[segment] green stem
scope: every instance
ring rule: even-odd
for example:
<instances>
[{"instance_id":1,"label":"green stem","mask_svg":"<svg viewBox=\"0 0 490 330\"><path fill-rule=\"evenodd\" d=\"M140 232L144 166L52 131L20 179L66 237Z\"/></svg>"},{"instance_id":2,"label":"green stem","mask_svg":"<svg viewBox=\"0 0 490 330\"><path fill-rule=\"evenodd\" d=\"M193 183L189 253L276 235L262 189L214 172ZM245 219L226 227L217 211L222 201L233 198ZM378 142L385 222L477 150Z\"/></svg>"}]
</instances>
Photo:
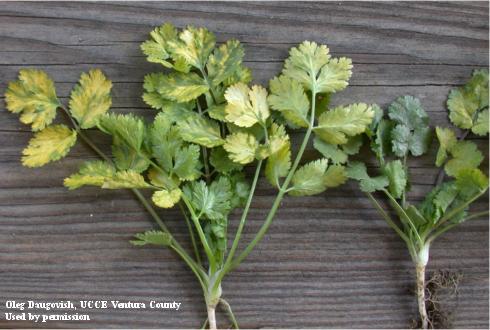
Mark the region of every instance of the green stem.
<instances>
[{"instance_id":1,"label":"green stem","mask_svg":"<svg viewBox=\"0 0 490 330\"><path fill-rule=\"evenodd\" d=\"M263 160L259 160L256 169L254 177L252 184L245 207L240 220L239 226L235 235L234 241L233 241L231 249L228 255L222 270L218 276L215 285L217 287L226 273L227 273L239 243L241 236L247 217L254 194L260 173L261 168Z\"/></svg>"},{"instance_id":2,"label":"green stem","mask_svg":"<svg viewBox=\"0 0 490 330\"><path fill-rule=\"evenodd\" d=\"M396 200L387 190L383 189L383 191L388 198L389 198L392 203L393 207L398 211L396 212L402 215L401 219L402 218L406 218L405 219L410 226L418 241L421 247L422 245L423 247L423 241L420 236L415 226L408 215L406 213L404 209L400 206Z\"/></svg>"},{"instance_id":3,"label":"green stem","mask_svg":"<svg viewBox=\"0 0 490 330\"><path fill-rule=\"evenodd\" d=\"M211 178L209 164L208 156L206 147L201 146L201 148L203 156L203 160L205 171L205 175L206 181L209 185L209 182ZM196 102L199 114L202 116L202 110L198 99Z\"/></svg>"},{"instance_id":4,"label":"green stem","mask_svg":"<svg viewBox=\"0 0 490 330\"><path fill-rule=\"evenodd\" d=\"M235 329L239 329L239 327L236 319L234 315L230 305L225 299L221 298L219 300L220 304L224 306L227 314L229 318L232 322L232 324Z\"/></svg>"},{"instance_id":5,"label":"green stem","mask_svg":"<svg viewBox=\"0 0 490 330\"><path fill-rule=\"evenodd\" d=\"M208 324L208 319L207 316L204 322L200 328L200 329L204 330Z\"/></svg>"},{"instance_id":6,"label":"green stem","mask_svg":"<svg viewBox=\"0 0 490 330\"><path fill-rule=\"evenodd\" d=\"M262 239L271 224L291 180L301 160L311 135L314 124L315 117L316 97L316 91L312 90L312 106L310 122L304 138L292 167L278 193L268 214L264 223L254 238L241 253L231 264L228 268L227 272L229 272L239 265Z\"/></svg>"},{"instance_id":7,"label":"green stem","mask_svg":"<svg viewBox=\"0 0 490 330\"><path fill-rule=\"evenodd\" d=\"M196 241L194 233L194 231L187 215L184 208L181 203L179 203L179 207L184 217L186 224L187 225L193 248L196 258L198 264L202 266L202 263L200 255L198 250Z\"/></svg>"},{"instance_id":8,"label":"green stem","mask_svg":"<svg viewBox=\"0 0 490 330\"><path fill-rule=\"evenodd\" d=\"M478 218L484 215L489 215L489 211L487 210L488 211L484 211L472 214L473 215L470 215L466 218L461 221L462 222L463 222L476 218Z\"/></svg>"}]
</instances>

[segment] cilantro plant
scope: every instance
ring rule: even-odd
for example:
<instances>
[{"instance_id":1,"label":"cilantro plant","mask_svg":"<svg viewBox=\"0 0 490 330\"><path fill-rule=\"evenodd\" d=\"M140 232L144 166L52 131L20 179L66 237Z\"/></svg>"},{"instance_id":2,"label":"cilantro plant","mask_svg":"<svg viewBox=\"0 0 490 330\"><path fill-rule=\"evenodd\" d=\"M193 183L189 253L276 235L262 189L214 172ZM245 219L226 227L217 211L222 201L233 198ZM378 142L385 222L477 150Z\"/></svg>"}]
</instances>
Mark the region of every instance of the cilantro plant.
<instances>
[{"instance_id":1,"label":"cilantro plant","mask_svg":"<svg viewBox=\"0 0 490 330\"><path fill-rule=\"evenodd\" d=\"M169 23L151 31L150 38L140 46L150 62L160 64L162 71L145 76L143 100L157 112L151 124L134 115L110 113L111 99L111 82L97 69L82 74L79 83L72 91L68 105L64 105L56 95L54 83L44 72L35 69L21 70L17 81L11 82L6 93L7 108L12 112L19 113L22 123L30 124L35 134L23 152L22 163L29 167L38 167L65 156L78 139L83 140L101 159L83 163L79 171L65 179L64 183L70 190L89 185L109 189L131 189L156 222L160 229L136 234L131 243L137 246L151 245L168 247L177 253L193 272L202 288L207 309L209 328L216 329L215 310L218 304L223 304L236 328L236 321L229 305L222 297L222 279L243 261L265 235L285 195L298 196L314 195L341 184L347 179L344 166L347 155L355 153L359 146L358 137L371 123L374 113L370 106L360 103L327 109L331 94L346 88L351 74L352 64L349 58L331 58L328 47L306 41L291 50L281 75L270 81L270 92L258 85L248 87L252 72L242 64L244 50L238 41L232 39L217 47L214 35L204 28L187 27L180 32ZM252 240L239 252L239 244L262 169L266 178L277 190L277 194L260 229ZM179 208L187 225L193 253L186 251L169 230L154 206L166 209L174 207ZM327 158L316 159L302 165L303 154L314 133L315 146L325 154L334 149L343 159L330 166ZM106 155L86 131L97 129L112 137L112 155ZM288 129L303 129L304 133L297 150L291 147ZM228 228L234 209L242 210L236 232L231 237ZM59 111L69 119L69 125L52 123ZM242 173L246 165L255 171L250 180ZM141 193L142 189L150 191L151 202Z\"/></svg>"},{"instance_id":2,"label":"cilantro plant","mask_svg":"<svg viewBox=\"0 0 490 330\"><path fill-rule=\"evenodd\" d=\"M388 108L388 118L383 117L383 112L379 107L375 107L375 118L366 133L369 137L371 150L376 157L380 170L379 176L369 176L365 163L351 162L347 171L350 178L359 181L361 190L365 192L380 214L406 244L416 270L417 296L422 328L427 329L431 324L426 308L425 269L429 259L429 249L435 239L452 228L466 221L487 215L488 211L469 213L467 208L488 190L488 177L478 168L484 158L474 142L463 140L470 132L483 136L489 132L488 111L488 71L477 70L465 86L451 91L447 103L450 121L463 131L458 139L454 130L450 128L436 127L436 133L439 144L435 165L442 168L435 186L418 206L407 201L407 194L410 189L410 179L407 161L409 155L417 157L426 153L429 149L433 132L429 125L429 118L418 100L410 96L403 96L394 101ZM397 221L384 209L373 195L374 191L380 191L387 199L398 219ZM450 179L444 181L446 174Z\"/></svg>"}]
</instances>

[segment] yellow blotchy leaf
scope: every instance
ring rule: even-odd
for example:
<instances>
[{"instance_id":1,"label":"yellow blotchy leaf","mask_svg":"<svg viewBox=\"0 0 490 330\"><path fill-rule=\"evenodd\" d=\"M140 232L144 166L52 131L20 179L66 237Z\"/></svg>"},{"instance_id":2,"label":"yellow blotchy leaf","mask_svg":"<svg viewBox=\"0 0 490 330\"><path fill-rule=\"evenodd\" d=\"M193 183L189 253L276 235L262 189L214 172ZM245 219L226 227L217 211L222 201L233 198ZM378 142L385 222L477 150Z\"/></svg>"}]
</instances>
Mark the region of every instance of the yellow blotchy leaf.
<instances>
[{"instance_id":1,"label":"yellow blotchy leaf","mask_svg":"<svg viewBox=\"0 0 490 330\"><path fill-rule=\"evenodd\" d=\"M78 173L73 174L64 180L64 185L71 190L76 189L82 186L86 185L90 185L97 186L101 187L104 183L106 179L112 177L115 173L115 168L110 164L104 161L90 161L83 164L80 168Z\"/></svg>"},{"instance_id":2,"label":"yellow blotchy leaf","mask_svg":"<svg viewBox=\"0 0 490 330\"><path fill-rule=\"evenodd\" d=\"M90 71L87 73L82 73L79 83L73 90L71 94L70 104L70 112L83 129L91 128L97 125L100 116L108 111L112 103L110 94L112 86L111 81L107 79L101 70L95 69Z\"/></svg>"},{"instance_id":3,"label":"yellow blotchy leaf","mask_svg":"<svg viewBox=\"0 0 490 330\"><path fill-rule=\"evenodd\" d=\"M258 147L258 143L256 139L253 135L246 133L240 132L229 134L224 145L224 149L229 153L229 157L235 162L242 164L246 164L252 162L255 158L256 152Z\"/></svg>"},{"instance_id":4,"label":"yellow blotchy leaf","mask_svg":"<svg viewBox=\"0 0 490 330\"><path fill-rule=\"evenodd\" d=\"M263 124L270 115L269 108L267 102L267 92L263 87L256 85L249 89L244 83L238 83L226 89L225 98L228 103L225 110L226 114L226 120L240 127L250 127L259 122Z\"/></svg>"},{"instance_id":5,"label":"yellow blotchy leaf","mask_svg":"<svg viewBox=\"0 0 490 330\"><path fill-rule=\"evenodd\" d=\"M20 70L18 80L9 83L5 96L6 104L8 110L14 113L22 113L20 117L20 121L25 124L32 124L32 131L40 131L53 122L56 115L56 110L60 105L53 82L45 72L33 69Z\"/></svg>"},{"instance_id":6,"label":"yellow blotchy leaf","mask_svg":"<svg viewBox=\"0 0 490 330\"><path fill-rule=\"evenodd\" d=\"M154 192L152 196L152 201L158 206L164 208L170 208L173 206L180 200L181 196L181 190L177 188L170 191L166 190L162 190Z\"/></svg>"},{"instance_id":7,"label":"yellow blotchy leaf","mask_svg":"<svg viewBox=\"0 0 490 330\"><path fill-rule=\"evenodd\" d=\"M112 177L106 179L103 184L101 188L107 189L111 189L134 188L149 188L152 186L147 183L142 175L135 171L131 170L127 170L123 171L116 172Z\"/></svg>"},{"instance_id":8,"label":"yellow blotchy leaf","mask_svg":"<svg viewBox=\"0 0 490 330\"><path fill-rule=\"evenodd\" d=\"M40 167L52 161L58 160L67 154L76 141L76 131L70 129L64 125L52 125L39 132L36 133L33 138L29 141L29 145L23 151L22 162L24 166L31 167Z\"/></svg>"}]
</instances>

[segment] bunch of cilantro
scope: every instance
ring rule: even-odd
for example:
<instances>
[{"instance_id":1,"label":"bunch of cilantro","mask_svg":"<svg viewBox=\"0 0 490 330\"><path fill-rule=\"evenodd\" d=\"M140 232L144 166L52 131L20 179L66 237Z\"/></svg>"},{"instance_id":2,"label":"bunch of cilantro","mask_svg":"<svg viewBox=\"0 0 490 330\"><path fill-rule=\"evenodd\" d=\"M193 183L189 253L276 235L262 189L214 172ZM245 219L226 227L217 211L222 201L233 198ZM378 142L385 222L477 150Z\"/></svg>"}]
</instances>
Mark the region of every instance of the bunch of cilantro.
<instances>
[{"instance_id":1,"label":"bunch of cilantro","mask_svg":"<svg viewBox=\"0 0 490 330\"><path fill-rule=\"evenodd\" d=\"M11 82L6 93L7 109L20 115L21 123L30 124L35 134L23 152L22 163L29 167L38 167L63 158L78 139L83 140L101 159L85 162L76 173L65 179L64 183L70 190L90 185L108 189L131 189L153 218L160 229L136 234L131 243L137 246L154 245L167 247L176 252L194 273L202 288L208 314L209 328L216 329L215 308L222 303L236 328L236 321L229 305L222 297L222 279L244 260L266 233L285 195L298 196L314 195L344 183L347 179L345 166L348 156L357 152L361 143L359 136L367 130L375 114L371 106L361 103L328 108L331 95L346 88L351 74L352 64L349 58L332 58L326 46L306 41L291 50L281 75L271 80L269 90L257 85L250 87L251 71L243 65L244 49L238 41L230 40L218 46L214 35L204 28L188 27L180 31L169 23L155 29L141 47L149 62L160 64L162 71L145 76L143 100L158 113L150 124L135 115L110 113L112 84L98 68L82 74L79 82L72 91L68 105L62 104L56 94L54 83L45 72L33 69L21 70L17 81ZM261 172L277 190L277 195L259 231L241 252L237 250ZM188 227L193 253L186 251L169 230L154 206L165 209L178 207ZM112 153L108 156L85 131L97 129L112 137ZM315 146L325 157L302 164L304 149L314 135ZM298 148L293 151L288 130L305 130ZM230 240L229 226L234 209L241 209L241 214L236 231ZM69 125L52 123L59 111L69 118ZM244 176L244 165L255 171L252 178ZM151 202L142 194L141 190L151 191Z\"/></svg>"},{"instance_id":2,"label":"bunch of cilantro","mask_svg":"<svg viewBox=\"0 0 490 330\"><path fill-rule=\"evenodd\" d=\"M429 118L418 99L411 96L404 96L397 99L389 106L387 119L379 107L373 106L376 114L372 123L366 133L370 142L370 147L377 160L381 172L376 176L369 176L365 163L359 162L351 162L347 171L350 178L359 181L359 185L388 224L406 244L416 269L417 285L417 294L421 326L425 329L432 325L427 312L426 303L425 269L429 259L430 246L440 235L466 221L488 215L488 211L469 213L469 206L487 191L489 182L487 177L479 168L484 158L475 143L464 139L471 133L481 136L487 135L489 131L488 86L488 70L476 70L467 84L450 92L447 102L450 120L459 130L460 138L452 128L438 127L435 130L439 144L435 165L441 169L434 187L418 206L407 201L407 194L410 189L410 178L407 160L409 155L417 157L427 153L433 137L433 131L429 124ZM394 220L391 214L385 210L373 195L376 190L382 193L387 199L398 220ZM444 180L447 175L450 180Z\"/></svg>"}]
</instances>

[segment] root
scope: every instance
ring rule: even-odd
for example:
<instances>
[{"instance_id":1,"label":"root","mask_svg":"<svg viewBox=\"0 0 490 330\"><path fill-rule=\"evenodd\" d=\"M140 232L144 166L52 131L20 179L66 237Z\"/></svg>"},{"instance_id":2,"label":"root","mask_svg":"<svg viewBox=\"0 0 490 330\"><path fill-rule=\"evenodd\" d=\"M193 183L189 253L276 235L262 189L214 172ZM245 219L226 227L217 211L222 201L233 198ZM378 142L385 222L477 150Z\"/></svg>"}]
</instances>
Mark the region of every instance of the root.
<instances>
[{"instance_id":1,"label":"root","mask_svg":"<svg viewBox=\"0 0 490 330\"><path fill-rule=\"evenodd\" d=\"M426 282L425 287L425 295L426 311L428 318L428 327L432 329L451 328L451 322L452 312L442 309L443 302L448 300L457 298L459 284L463 277L463 273L440 270L431 273L429 278ZM412 327L422 327L422 321L412 323Z\"/></svg>"}]
</instances>

